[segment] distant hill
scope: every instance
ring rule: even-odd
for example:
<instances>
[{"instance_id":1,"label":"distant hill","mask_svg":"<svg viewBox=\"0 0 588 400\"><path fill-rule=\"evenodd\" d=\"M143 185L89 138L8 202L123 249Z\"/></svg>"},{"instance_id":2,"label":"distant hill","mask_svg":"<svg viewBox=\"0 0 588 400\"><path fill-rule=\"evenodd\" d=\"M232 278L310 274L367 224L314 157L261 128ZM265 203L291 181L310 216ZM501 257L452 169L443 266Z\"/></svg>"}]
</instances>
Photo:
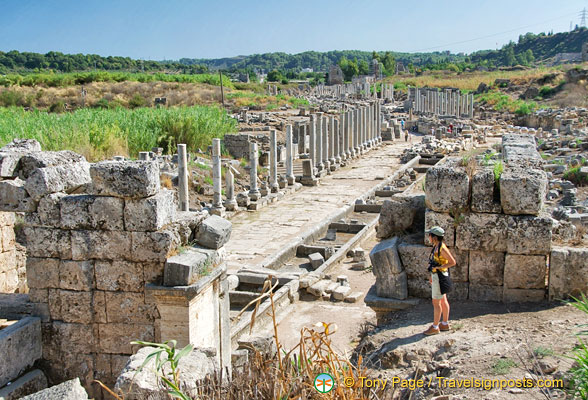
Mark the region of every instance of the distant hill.
<instances>
[{"instance_id":1,"label":"distant hill","mask_svg":"<svg viewBox=\"0 0 588 400\"><path fill-rule=\"evenodd\" d=\"M105 57L96 55L66 54L51 51L45 54L18 51L0 52L0 73L25 72L51 69L57 71L64 72L93 70L163 72L174 73L179 72L192 74L221 69L236 72L260 70L269 71L276 69L296 75L306 68L312 68L314 72L327 72L330 66L337 63L343 56L352 61L370 63L375 52L354 50L321 52L309 51L297 54L278 52L214 59L199 59L183 58L177 61L151 61L137 60L126 57ZM481 50L468 55L461 53L453 54L448 51L423 53L379 52L378 57L384 57L385 53L390 53L396 61L406 66L427 69L446 69L461 70L482 66L490 68L517 65L528 65L554 57L557 53L579 53L584 42L588 42L588 28L578 28L570 32L529 34L519 36L518 42L511 42L498 50Z\"/></svg>"}]
</instances>

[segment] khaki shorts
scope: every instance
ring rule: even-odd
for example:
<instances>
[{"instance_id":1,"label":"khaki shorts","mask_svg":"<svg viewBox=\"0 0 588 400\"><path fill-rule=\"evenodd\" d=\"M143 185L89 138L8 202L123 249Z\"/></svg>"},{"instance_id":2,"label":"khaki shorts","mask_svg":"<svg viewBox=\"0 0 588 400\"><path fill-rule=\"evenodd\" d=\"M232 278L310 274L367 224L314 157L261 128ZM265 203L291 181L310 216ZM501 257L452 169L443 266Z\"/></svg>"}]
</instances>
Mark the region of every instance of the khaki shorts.
<instances>
[{"instance_id":1,"label":"khaki shorts","mask_svg":"<svg viewBox=\"0 0 588 400\"><path fill-rule=\"evenodd\" d=\"M434 299L438 300L443 299L444 295L441 293L440 288L438 275L436 272L431 274L432 282L432 299ZM447 276L449 274L446 272L440 272Z\"/></svg>"}]
</instances>

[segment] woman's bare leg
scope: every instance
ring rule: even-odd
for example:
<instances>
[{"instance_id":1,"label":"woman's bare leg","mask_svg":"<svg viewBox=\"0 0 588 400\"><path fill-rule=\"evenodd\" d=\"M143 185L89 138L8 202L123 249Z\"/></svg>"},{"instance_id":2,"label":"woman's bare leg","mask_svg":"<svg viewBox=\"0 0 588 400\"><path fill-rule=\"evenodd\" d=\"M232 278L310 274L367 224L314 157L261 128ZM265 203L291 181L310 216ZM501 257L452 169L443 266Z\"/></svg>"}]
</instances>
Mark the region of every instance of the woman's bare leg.
<instances>
[{"instance_id":1,"label":"woman's bare leg","mask_svg":"<svg viewBox=\"0 0 588 400\"><path fill-rule=\"evenodd\" d=\"M449 314L450 308L446 294L445 296L444 294L443 299L440 300L440 307L442 311L443 321L445 323L447 323L449 318Z\"/></svg>"},{"instance_id":2,"label":"woman's bare leg","mask_svg":"<svg viewBox=\"0 0 588 400\"><path fill-rule=\"evenodd\" d=\"M441 303L442 299L432 299L433 304L434 308L434 325L437 326L439 325L442 311L442 308Z\"/></svg>"}]
</instances>

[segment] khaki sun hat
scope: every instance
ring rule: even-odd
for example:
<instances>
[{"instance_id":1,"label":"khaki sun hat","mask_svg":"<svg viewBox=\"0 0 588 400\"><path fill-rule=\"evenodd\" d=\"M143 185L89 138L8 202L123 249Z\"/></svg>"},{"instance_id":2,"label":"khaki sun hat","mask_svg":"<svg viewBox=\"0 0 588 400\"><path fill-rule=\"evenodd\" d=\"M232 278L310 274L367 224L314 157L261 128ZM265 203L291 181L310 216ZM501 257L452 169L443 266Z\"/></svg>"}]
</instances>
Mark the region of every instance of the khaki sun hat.
<instances>
[{"instance_id":1,"label":"khaki sun hat","mask_svg":"<svg viewBox=\"0 0 588 400\"><path fill-rule=\"evenodd\" d=\"M438 226L435 226L430 229L426 231L425 232L425 233L429 233L440 237L443 237L445 233L444 229Z\"/></svg>"}]
</instances>

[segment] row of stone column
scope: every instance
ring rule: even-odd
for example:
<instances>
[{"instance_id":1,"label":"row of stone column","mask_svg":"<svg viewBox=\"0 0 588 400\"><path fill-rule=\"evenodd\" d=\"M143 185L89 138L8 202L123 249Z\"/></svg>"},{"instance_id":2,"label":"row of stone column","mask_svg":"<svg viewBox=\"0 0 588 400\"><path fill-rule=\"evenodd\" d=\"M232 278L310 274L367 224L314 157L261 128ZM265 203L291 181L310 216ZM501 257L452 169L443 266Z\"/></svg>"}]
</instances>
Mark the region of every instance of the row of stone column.
<instances>
[{"instance_id":1,"label":"row of stone column","mask_svg":"<svg viewBox=\"0 0 588 400\"><path fill-rule=\"evenodd\" d=\"M324 171L330 172L344 161L356 157L371 148L381 143L381 102L375 102L367 106L360 107L341 113L337 119L334 115L327 116L321 113L311 115L308 134L310 146L309 157L317 172ZM223 205L221 187L221 153L220 139L213 139L212 154L213 194L212 213L222 215L225 209L234 210L237 204L234 189L234 176L229 167L225 173L226 199ZM248 193L250 200L255 201L261 199L261 193L258 183L258 144L251 141L249 150L250 166L250 189ZM277 135L275 130L270 130L269 189L274 193L279 191L277 151ZM294 150L292 125L286 125L286 180L288 185L292 185L296 182L293 170ZM303 134L299 136L299 142L305 143L306 130L304 125L301 125ZM187 196L181 196L180 202L187 210ZM188 174L182 173L182 177Z\"/></svg>"},{"instance_id":2,"label":"row of stone column","mask_svg":"<svg viewBox=\"0 0 588 400\"><path fill-rule=\"evenodd\" d=\"M422 114L437 115L473 118L474 104L474 94L463 94L459 91L449 89L444 90L425 88L416 88L411 90L411 100L415 113Z\"/></svg>"}]
</instances>

